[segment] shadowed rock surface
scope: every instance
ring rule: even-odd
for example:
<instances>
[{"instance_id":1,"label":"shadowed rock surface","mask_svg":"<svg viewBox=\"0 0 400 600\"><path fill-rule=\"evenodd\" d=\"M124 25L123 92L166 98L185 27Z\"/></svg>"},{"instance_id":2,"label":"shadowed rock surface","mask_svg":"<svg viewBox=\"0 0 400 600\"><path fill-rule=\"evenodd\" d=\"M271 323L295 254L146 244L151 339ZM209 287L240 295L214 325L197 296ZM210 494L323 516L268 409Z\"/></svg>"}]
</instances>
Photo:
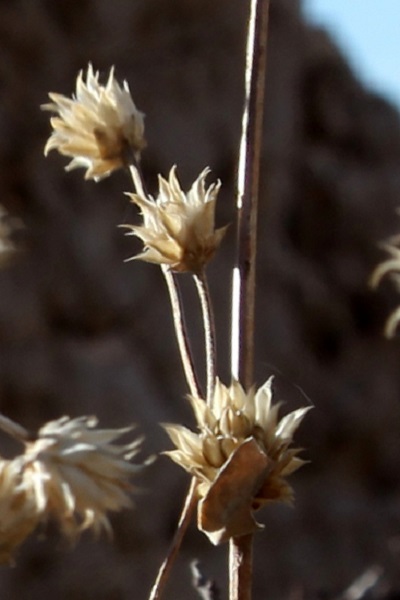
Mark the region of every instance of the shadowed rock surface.
<instances>
[{"instance_id":1,"label":"shadowed rock surface","mask_svg":"<svg viewBox=\"0 0 400 600\"><path fill-rule=\"evenodd\" d=\"M246 8L240 0L119 0L116 4L100 0L34 0L14 0L0 5L0 202L25 225L16 235L24 249L14 264L0 272L0 411L31 429L59 415L97 414L101 425L120 426L134 421L145 435L144 456L171 447L157 422L191 422L164 284L159 269L150 265L122 262L139 248L115 226L136 219L122 192L132 190L128 175L119 172L101 183L83 182L83 172L64 173L65 159L53 152L47 160L41 154L49 132L48 115L38 110L51 90L71 95L77 72L90 62L104 73L114 64L119 78L128 80L136 103L146 114L148 148L143 155L143 169L150 189L155 190L157 172L166 174L174 163L186 187L207 164L223 184L218 207L218 224L234 221L233 194L241 118ZM380 579L363 598L380 600L400 596L400 344L383 338L384 321L400 300L388 281L376 293L368 289L368 276L384 256L376 244L400 230L395 210L400 203L400 123L398 113L384 100L362 87L326 33L303 25L298 2L292 0L272 2L266 99L267 107L260 207L255 379L259 384L274 373L276 394L289 410L311 401L315 406L296 437L310 463L292 479L297 496L295 510L279 505L258 514L266 530L256 538L254 598L274 600L338 599L351 583L371 567ZM1 597L13 599L110 600L145 598L171 538L189 478L162 456L137 483L144 489L137 499L137 509L114 517L115 542L85 536L72 552L51 529L29 540L20 551L15 568L0 570ZM197 557L226 597L226 547L215 549L192 527L165 597L180 600L198 597L190 585L189 561ZM235 236L233 225L209 270L216 310L221 378L229 381L229 293ZM197 355L202 356L202 336L191 280L181 277Z\"/></svg>"}]
</instances>

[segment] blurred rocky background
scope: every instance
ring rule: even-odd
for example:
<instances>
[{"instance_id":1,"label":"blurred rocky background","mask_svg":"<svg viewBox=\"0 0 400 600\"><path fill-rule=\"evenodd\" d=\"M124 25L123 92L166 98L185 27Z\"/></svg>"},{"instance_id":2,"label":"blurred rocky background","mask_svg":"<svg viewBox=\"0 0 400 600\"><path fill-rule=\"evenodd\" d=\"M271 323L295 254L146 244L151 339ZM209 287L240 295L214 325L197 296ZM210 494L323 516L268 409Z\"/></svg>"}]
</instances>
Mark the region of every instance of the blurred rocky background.
<instances>
[{"instance_id":1,"label":"blurred rocky background","mask_svg":"<svg viewBox=\"0 0 400 600\"><path fill-rule=\"evenodd\" d=\"M18 258L0 272L0 410L30 429L61 415L97 414L102 426L120 426L134 421L145 438L143 457L171 446L158 424L165 421L192 423L163 281L158 267L122 261L139 249L116 225L136 219L122 192L132 190L128 176L121 172L98 184L83 181L83 171L63 172L66 160L54 153L46 160L42 150L50 131L47 114L39 111L50 90L71 95L77 72L90 62L104 74L115 64L117 77L128 80L135 102L146 114L148 148L143 155L143 169L149 188L155 190L157 176L175 164L186 187L207 164L223 183L218 209L218 224L234 222L233 197L241 117L247 3L239 0L80 0L9 0L0 4L0 203L23 225L13 236L21 248ZM400 341L383 339L383 323L400 300L389 281L373 292L367 283L374 266L385 257L377 243L400 231L396 208L400 203L400 124L398 112L383 99L362 86L326 33L303 24L298 0L274 0L271 8L265 133L259 225L256 378L258 385L274 373L276 395L289 410L309 402L315 406L297 436L310 463L292 479L297 498L295 510L279 505L259 513L266 530L255 539L255 600L400 599ZM85 535L76 549L69 549L49 527L22 547L14 567L0 569L1 597L10 600L121 600L146 597L172 536L189 478L163 456L140 479L135 511L113 517L114 542ZM165 597L176 600L198 598L190 583L190 561L198 558L225 598L227 547L215 548L192 526ZM209 271L217 315L221 378L229 382L229 293L235 235L233 225ZM181 278L196 350L200 356L202 340L194 293L189 278ZM11 452L6 440L1 438L3 453Z\"/></svg>"}]
</instances>

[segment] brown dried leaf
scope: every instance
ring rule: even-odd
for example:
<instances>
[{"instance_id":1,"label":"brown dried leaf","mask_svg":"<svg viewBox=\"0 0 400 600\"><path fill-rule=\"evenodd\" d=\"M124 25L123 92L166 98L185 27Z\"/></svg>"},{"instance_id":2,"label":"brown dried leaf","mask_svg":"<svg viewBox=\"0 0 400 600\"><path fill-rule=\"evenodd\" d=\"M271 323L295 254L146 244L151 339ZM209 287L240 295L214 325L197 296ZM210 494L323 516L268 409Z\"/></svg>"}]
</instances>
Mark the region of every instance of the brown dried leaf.
<instances>
[{"instance_id":1,"label":"brown dried leaf","mask_svg":"<svg viewBox=\"0 0 400 600\"><path fill-rule=\"evenodd\" d=\"M218 545L234 537L252 533L263 527L255 521L252 512L252 504L254 497L267 475L268 469L271 462L253 438L249 438L240 445L221 469L219 473L204 499L199 502L198 511L198 528L205 533L213 544Z\"/></svg>"}]
</instances>

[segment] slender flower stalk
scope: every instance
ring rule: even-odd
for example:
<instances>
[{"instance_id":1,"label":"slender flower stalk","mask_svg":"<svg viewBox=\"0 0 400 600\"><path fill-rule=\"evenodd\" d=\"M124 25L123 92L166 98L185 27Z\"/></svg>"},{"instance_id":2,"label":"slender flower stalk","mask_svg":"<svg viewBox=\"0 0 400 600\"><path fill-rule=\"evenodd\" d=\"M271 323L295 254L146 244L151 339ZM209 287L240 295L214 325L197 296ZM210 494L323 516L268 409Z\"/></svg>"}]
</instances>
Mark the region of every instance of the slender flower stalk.
<instances>
[{"instance_id":1,"label":"slender flower stalk","mask_svg":"<svg viewBox=\"0 0 400 600\"><path fill-rule=\"evenodd\" d=\"M216 348L216 338L214 314L207 278L204 270L198 275L194 275L194 279L198 293L202 310L204 331L205 340L206 356L207 386L207 401L210 406L214 396L215 384L217 375L216 368L217 363Z\"/></svg>"},{"instance_id":2,"label":"slender flower stalk","mask_svg":"<svg viewBox=\"0 0 400 600\"><path fill-rule=\"evenodd\" d=\"M241 143L239 160L237 204L238 216L238 261L234 273L234 284L232 304L238 311L232 315L232 377L239 379L247 390L253 384L253 368L255 272L257 211L264 103L264 94L266 63L266 53L268 30L269 0L250 0L250 13L247 39L245 85L245 106L243 114ZM238 537L233 537L230 542L230 587L229 594L230 600L250 600L252 583L252 533Z\"/></svg>"},{"instance_id":3,"label":"slender flower stalk","mask_svg":"<svg viewBox=\"0 0 400 600\"><path fill-rule=\"evenodd\" d=\"M191 394L201 395L201 389L195 368L184 316L182 303L179 288L175 276L171 271L169 267L162 265L161 267L169 294L174 324L176 337L180 353L182 363L187 383Z\"/></svg>"},{"instance_id":4,"label":"slender flower stalk","mask_svg":"<svg viewBox=\"0 0 400 600\"><path fill-rule=\"evenodd\" d=\"M149 600L160 600L168 580L170 572L179 552L183 539L197 503L197 482L195 477L193 477L188 491L185 500L174 538L167 555L160 568L150 594Z\"/></svg>"}]
</instances>

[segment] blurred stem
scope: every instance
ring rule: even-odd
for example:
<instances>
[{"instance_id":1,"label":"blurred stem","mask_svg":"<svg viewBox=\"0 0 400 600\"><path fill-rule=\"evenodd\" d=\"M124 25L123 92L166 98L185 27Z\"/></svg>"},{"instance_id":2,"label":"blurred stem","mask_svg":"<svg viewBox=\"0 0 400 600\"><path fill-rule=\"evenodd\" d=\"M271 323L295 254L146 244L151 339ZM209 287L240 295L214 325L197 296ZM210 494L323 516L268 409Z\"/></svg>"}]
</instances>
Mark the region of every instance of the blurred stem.
<instances>
[{"instance_id":1,"label":"blurred stem","mask_svg":"<svg viewBox=\"0 0 400 600\"><path fill-rule=\"evenodd\" d=\"M204 270L199 274L193 275L196 285L201 306L203 321L205 342L206 356L207 386L207 403L211 407L214 394L216 375L216 340L214 316L207 278Z\"/></svg>"},{"instance_id":2,"label":"blurred stem","mask_svg":"<svg viewBox=\"0 0 400 600\"><path fill-rule=\"evenodd\" d=\"M160 600L162 594L164 590L170 574L170 572L177 556L182 543L183 538L187 529L197 502L197 481L193 477L186 497L175 535L167 555L160 568L157 577L148 600Z\"/></svg>"},{"instance_id":3,"label":"blurred stem","mask_svg":"<svg viewBox=\"0 0 400 600\"><path fill-rule=\"evenodd\" d=\"M168 266L162 264L161 269L166 282L170 300L177 342L186 379L190 392L192 396L201 397L201 391L195 368L189 341L179 289L174 275ZM137 163L130 165L130 170L135 189L137 193L147 197L147 194L139 167Z\"/></svg>"},{"instance_id":4,"label":"blurred stem","mask_svg":"<svg viewBox=\"0 0 400 600\"><path fill-rule=\"evenodd\" d=\"M4 432L12 437L16 440L22 443L26 442L33 439L33 436L24 428L22 426L1 414L0 415L0 429Z\"/></svg>"},{"instance_id":5,"label":"blurred stem","mask_svg":"<svg viewBox=\"0 0 400 600\"><path fill-rule=\"evenodd\" d=\"M238 214L237 237L237 262L234 272L232 299L232 376L240 381L247 391L253 383L254 351L255 262L256 256L256 238L260 161L262 140L267 37L268 29L269 0L250 0L250 13L247 38L245 84L245 104L243 114L237 185L237 210ZM250 600L252 584L252 534L230 539L229 577L230 581L230 600Z\"/></svg>"}]
</instances>

